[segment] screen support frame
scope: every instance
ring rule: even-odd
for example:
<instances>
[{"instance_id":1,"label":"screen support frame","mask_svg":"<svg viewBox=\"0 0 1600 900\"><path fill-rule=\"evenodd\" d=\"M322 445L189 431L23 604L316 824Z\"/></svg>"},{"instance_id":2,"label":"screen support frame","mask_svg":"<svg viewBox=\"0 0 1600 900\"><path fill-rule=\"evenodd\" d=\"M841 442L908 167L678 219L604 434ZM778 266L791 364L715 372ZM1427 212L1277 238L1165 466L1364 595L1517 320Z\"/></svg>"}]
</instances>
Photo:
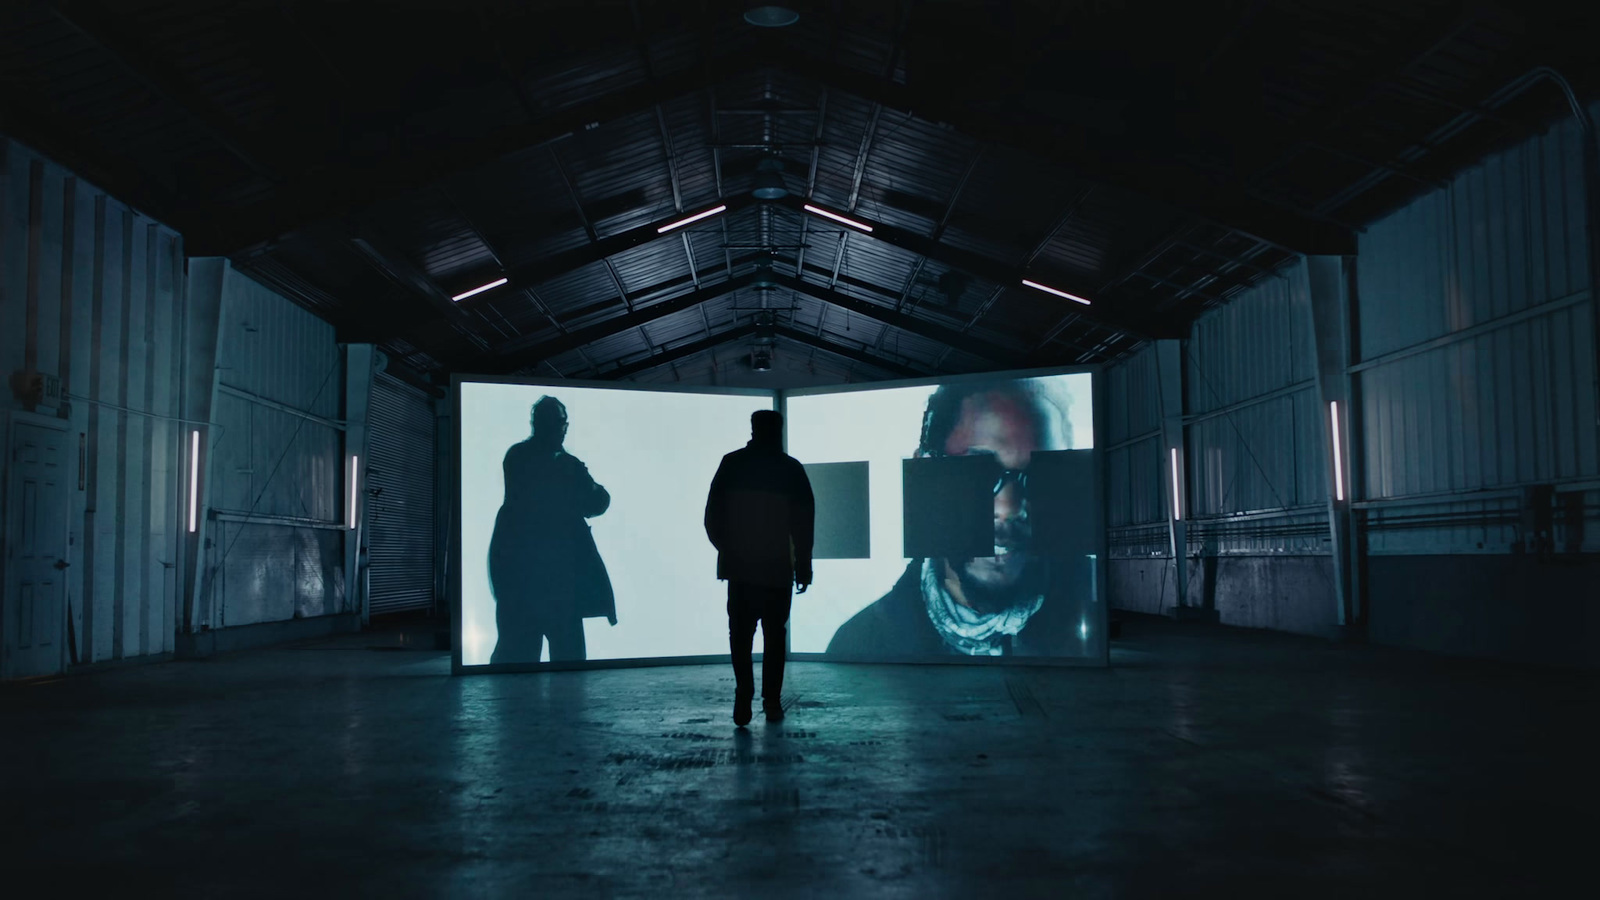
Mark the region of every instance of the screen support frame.
<instances>
[{"instance_id":1,"label":"screen support frame","mask_svg":"<svg viewBox=\"0 0 1600 900\"><path fill-rule=\"evenodd\" d=\"M451 617L451 675L466 675L721 664L731 664L730 654L550 662L463 664L461 517L458 513L461 502L461 384L468 383L504 384L561 389L582 388L647 392L770 397L773 409L787 417L787 400L794 396L809 396L958 383L1046 377L1087 373L1091 375L1092 418L1095 438L1092 448L1096 475L1094 505L1100 510L1101 527L1098 532L1094 606L1099 610L1100 655L1081 657L1011 657L885 658L863 663L838 661L819 653L788 653L789 660L875 665L891 664L1073 668L1109 666L1109 605L1107 595L1107 521L1106 460L1103 448L1106 416L1104 365L1092 365L973 373L964 375L856 383L832 386L778 389L639 384L589 379L545 379L452 373L448 397L450 408L450 501L452 509L445 580Z\"/></svg>"}]
</instances>

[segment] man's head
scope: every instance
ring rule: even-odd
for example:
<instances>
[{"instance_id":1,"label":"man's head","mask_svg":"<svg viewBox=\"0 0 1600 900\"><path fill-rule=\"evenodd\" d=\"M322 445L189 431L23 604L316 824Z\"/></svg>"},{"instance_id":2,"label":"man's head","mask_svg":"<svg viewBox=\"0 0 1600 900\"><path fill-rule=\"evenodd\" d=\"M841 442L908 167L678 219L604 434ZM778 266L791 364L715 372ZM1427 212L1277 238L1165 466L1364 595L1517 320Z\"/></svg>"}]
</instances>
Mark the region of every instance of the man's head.
<instances>
[{"instance_id":1,"label":"man's head","mask_svg":"<svg viewBox=\"0 0 1600 900\"><path fill-rule=\"evenodd\" d=\"M542 396L531 408L530 421L533 437L540 442L558 446L564 441L568 421L565 406L556 398L549 396Z\"/></svg>"},{"instance_id":2,"label":"man's head","mask_svg":"<svg viewBox=\"0 0 1600 900\"><path fill-rule=\"evenodd\" d=\"M752 441L760 444L781 445L782 441L784 420L781 414L773 410L759 410L752 413L751 419Z\"/></svg>"},{"instance_id":3,"label":"man's head","mask_svg":"<svg viewBox=\"0 0 1600 900\"><path fill-rule=\"evenodd\" d=\"M1044 575L1042 564L1031 555L1032 529L1027 517L1026 472L1033 452L1070 448L1070 429L1064 400L1055 397L1038 380L980 383L962 383L940 386L930 398L924 414L918 456L988 456L994 459L994 556L947 561L970 605L984 612L1004 609L1039 590Z\"/></svg>"}]
</instances>

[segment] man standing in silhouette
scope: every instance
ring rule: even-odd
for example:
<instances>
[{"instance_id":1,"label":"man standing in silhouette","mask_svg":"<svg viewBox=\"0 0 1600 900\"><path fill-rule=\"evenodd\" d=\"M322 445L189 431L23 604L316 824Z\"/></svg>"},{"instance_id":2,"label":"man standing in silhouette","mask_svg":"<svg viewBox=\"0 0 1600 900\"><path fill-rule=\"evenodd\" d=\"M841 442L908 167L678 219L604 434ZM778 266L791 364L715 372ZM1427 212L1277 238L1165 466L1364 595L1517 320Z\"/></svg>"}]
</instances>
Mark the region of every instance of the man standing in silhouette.
<instances>
[{"instance_id":1,"label":"man standing in silhouette","mask_svg":"<svg viewBox=\"0 0 1600 900\"><path fill-rule=\"evenodd\" d=\"M568 423L566 408L557 398L544 396L531 409L531 437L510 447L504 458L504 499L497 516L489 552L490 583L496 602L497 641L491 663L539 662L543 640L548 639L551 662L584 660L587 654L582 619L603 616L616 625L615 601L611 583L586 520L603 514L611 504L608 492L594 481L583 463L563 449Z\"/></svg>"},{"instance_id":2,"label":"man standing in silhouette","mask_svg":"<svg viewBox=\"0 0 1600 900\"><path fill-rule=\"evenodd\" d=\"M718 578L728 581L728 607L731 652L736 684L734 722L741 728L751 720L754 689L752 642L759 621L764 633L762 686L763 708L768 722L784 718L780 700L786 653L786 631L794 586L803 594L812 580L813 531L815 512L813 493L803 466L783 451L783 416L774 410L761 410L752 414L752 439L744 448L725 455L711 485L704 518L706 533L718 552Z\"/></svg>"}]
</instances>

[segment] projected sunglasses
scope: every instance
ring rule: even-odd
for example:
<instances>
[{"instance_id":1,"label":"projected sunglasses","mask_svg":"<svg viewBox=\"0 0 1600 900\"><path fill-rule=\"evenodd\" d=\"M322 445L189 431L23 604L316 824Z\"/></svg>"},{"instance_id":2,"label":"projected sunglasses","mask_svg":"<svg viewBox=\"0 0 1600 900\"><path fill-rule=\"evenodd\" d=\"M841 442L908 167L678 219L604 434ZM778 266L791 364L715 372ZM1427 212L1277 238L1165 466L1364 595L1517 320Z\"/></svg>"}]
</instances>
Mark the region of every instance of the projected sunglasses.
<instances>
[{"instance_id":1,"label":"projected sunglasses","mask_svg":"<svg viewBox=\"0 0 1600 900\"><path fill-rule=\"evenodd\" d=\"M1017 490L1017 495L1019 499L1025 498L1029 479L1027 469L1012 469L1000 467L996 461L997 476L992 488L992 492L996 497L1003 491L1008 483L1015 483ZM944 453L931 453L925 455L931 457L947 457ZM992 458L989 454L977 454Z\"/></svg>"}]
</instances>

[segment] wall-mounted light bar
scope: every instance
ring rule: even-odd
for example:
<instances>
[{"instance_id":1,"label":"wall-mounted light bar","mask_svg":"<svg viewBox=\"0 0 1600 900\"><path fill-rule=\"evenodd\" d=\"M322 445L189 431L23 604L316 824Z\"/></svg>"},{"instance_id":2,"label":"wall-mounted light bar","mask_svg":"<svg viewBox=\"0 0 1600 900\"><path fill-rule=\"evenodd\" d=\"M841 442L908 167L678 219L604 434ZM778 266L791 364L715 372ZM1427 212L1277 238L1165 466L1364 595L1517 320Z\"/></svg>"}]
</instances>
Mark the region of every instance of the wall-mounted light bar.
<instances>
[{"instance_id":1,"label":"wall-mounted light bar","mask_svg":"<svg viewBox=\"0 0 1600 900\"><path fill-rule=\"evenodd\" d=\"M813 214L868 233L873 232L873 227L865 223L854 220L810 204L804 204L803 209Z\"/></svg>"},{"instance_id":2,"label":"wall-mounted light bar","mask_svg":"<svg viewBox=\"0 0 1600 900\"><path fill-rule=\"evenodd\" d=\"M1026 279L1022 279L1022 284L1029 287L1066 299L1085 305L1091 305L1091 301L1082 297Z\"/></svg>"},{"instance_id":3,"label":"wall-mounted light bar","mask_svg":"<svg viewBox=\"0 0 1600 900\"><path fill-rule=\"evenodd\" d=\"M1170 448L1172 487L1172 503L1173 519L1181 522L1180 486L1178 452L1177 448Z\"/></svg>"},{"instance_id":4,"label":"wall-mounted light bar","mask_svg":"<svg viewBox=\"0 0 1600 900\"><path fill-rule=\"evenodd\" d=\"M1331 433L1333 453L1335 497L1337 501L1344 501L1343 473L1342 468L1342 454L1338 408L1337 401L1330 401L1330 411Z\"/></svg>"},{"instance_id":5,"label":"wall-mounted light bar","mask_svg":"<svg viewBox=\"0 0 1600 900\"><path fill-rule=\"evenodd\" d=\"M358 493L359 459L357 455L351 455L349 479L350 489L347 526L352 530L356 528L357 522L357 501Z\"/></svg>"},{"instance_id":6,"label":"wall-mounted light bar","mask_svg":"<svg viewBox=\"0 0 1600 900\"><path fill-rule=\"evenodd\" d=\"M658 227L657 232L661 234L708 218L726 211L726 205L720 205L665 225Z\"/></svg>"},{"instance_id":7,"label":"wall-mounted light bar","mask_svg":"<svg viewBox=\"0 0 1600 900\"><path fill-rule=\"evenodd\" d=\"M197 533L198 515L198 480L200 431L192 430L189 489L189 500L188 533Z\"/></svg>"},{"instance_id":8,"label":"wall-mounted light bar","mask_svg":"<svg viewBox=\"0 0 1600 900\"><path fill-rule=\"evenodd\" d=\"M451 298L454 301L460 301L508 283L509 279L505 277L501 278L462 293L455 295Z\"/></svg>"}]
</instances>

